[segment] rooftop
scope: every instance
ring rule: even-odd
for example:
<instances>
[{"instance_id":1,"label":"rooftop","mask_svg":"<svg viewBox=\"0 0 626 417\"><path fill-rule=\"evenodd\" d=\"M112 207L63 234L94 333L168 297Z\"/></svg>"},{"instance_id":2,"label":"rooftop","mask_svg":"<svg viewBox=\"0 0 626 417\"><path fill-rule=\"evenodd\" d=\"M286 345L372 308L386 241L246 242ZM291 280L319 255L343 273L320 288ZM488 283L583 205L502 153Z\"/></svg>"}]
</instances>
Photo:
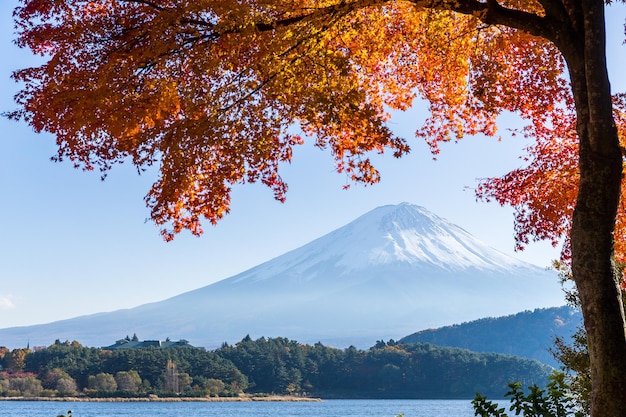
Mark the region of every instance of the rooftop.
<instances>
[{"instance_id":1,"label":"rooftop","mask_svg":"<svg viewBox=\"0 0 626 417\"><path fill-rule=\"evenodd\" d=\"M135 337L132 339L128 338L118 340L112 345L101 348L107 350L123 349L127 349L150 348L150 347L161 348L179 347L198 348L189 344L188 340L181 339L177 341L171 341L168 337L165 341L155 340L148 340L140 341Z\"/></svg>"}]
</instances>

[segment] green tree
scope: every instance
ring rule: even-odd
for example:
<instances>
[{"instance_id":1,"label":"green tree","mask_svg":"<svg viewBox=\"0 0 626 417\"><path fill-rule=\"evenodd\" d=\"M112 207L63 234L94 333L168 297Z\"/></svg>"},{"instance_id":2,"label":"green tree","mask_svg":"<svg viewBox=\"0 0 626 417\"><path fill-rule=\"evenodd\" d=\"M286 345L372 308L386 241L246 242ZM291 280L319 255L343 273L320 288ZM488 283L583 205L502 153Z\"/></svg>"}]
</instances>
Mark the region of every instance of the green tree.
<instances>
[{"instance_id":1,"label":"green tree","mask_svg":"<svg viewBox=\"0 0 626 417\"><path fill-rule=\"evenodd\" d=\"M26 363L25 370L31 372L43 375L52 370L57 369L63 370L75 380L80 389L87 387L87 379L88 375L94 375L101 371L101 362L102 358L100 349L83 347L77 342L71 342L62 343L58 342L46 348L32 352L26 357Z\"/></svg>"},{"instance_id":2,"label":"green tree","mask_svg":"<svg viewBox=\"0 0 626 417\"><path fill-rule=\"evenodd\" d=\"M4 377L5 376L0 376L0 396L4 396L9 389L9 380Z\"/></svg>"},{"instance_id":3,"label":"green tree","mask_svg":"<svg viewBox=\"0 0 626 417\"><path fill-rule=\"evenodd\" d=\"M547 385L546 390L542 390L536 385L530 386L526 395L520 382L509 383L510 391L505 394L505 397L510 397L511 404L508 411L514 411L516 416L520 414L525 417L583 417L583 412L576 409L576 406L569 395L569 387L565 381L565 374L555 371L550 377L550 381ZM485 417L508 417L504 408L495 403L488 401L486 397L477 393L475 398L472 402L476 416Z\"/></svg>"},{"instance_id":4,"label":"green tree","mask_svg":"<svg viewBox=\"0 0 626 417\"><path fill-rule=\"evenodd\" d=\"M591 380L589 358L587 347L587 343L584 328L580 327L572 337L572 342L568 343L562 338L556 338L553 351L555 358L561 362L570 380L569 384L580 407L588 414L590 413Z\"/></svg>"},{"instance_id":5,"label":"green tree","mask_svg":"<svg viewBox=\"0 0 626 417\"><path fill-rule=\"evenodd\" d=\"M39 396L43 389L41 382L37 378L33 376L28 376L24 377L20 377L14 378L9 379L9 389L17 391L23 396L28 397L34 397Z\"/></svg>"},{"instance_id":6,"label":"green tree","mask_svg":"<svg viewBox=\"0 0 626 417\"><path fill-rule=\"evenodd\" d=\"M262 337L254 341L250 338L246 337L234 347L227 346L219 350L219 354L229 360L247 377L250 384L249 388L256 392L275 393L285 393L294 389L300 392L302 379L301 371L305 365L305 358L302 347L298 342L282 338L266 338Z\"/></svg>"},{"instance_id":7,"label":"green tree","mask_svg":"<svg viewBox=\"0 0 626 417\"><path fill-rule=\"evenodd\" d=\"M96 375L90 375L88 378L88 388L92 390L106 392L111 392L116 391L118 387L115 379L113 375L106 373L99 373Z\"/></svg>"},{"instance_id":8,"label":"green tree","mask_svg":"<svg viewBox=\"0 0 626 417\"><path fill-rule=\"evenodd\" d=\"M55 386L55 390L57 391L60 396L72 396L77 395L78 391L77 385L73 378L69 377L63 378L58 379Z\"/></svg>"},{"instance_id":9,"label":"green tree","mask_svg":"<svg viewBox=\"0 0 626 417\"><path fill-rule=\"evenodd\" d=\"M40 379L43 387L43 388L57 391L60 396L67 396L76 395L78 391L77 385L74 379L66 372L59 368L55 368L45 373Z\"/></svg>"},{"instance_id":10,"label":"green tree","mask_svg":"<svg viewBox=\"0 0 626 417\"><path fill-rule=\"evenodd\" d=\"M133 393L137 393L142 383L142 379L136 370L131 370L129 371L121 371L117 372L114 378L117 385L117 390Z\"/></svg>"},{"instance_id":11,"label":"green tree","mask_svg":"<svg viewBox=\"0 0 626 417\"><path fill-rule=\"evenodd\" d=\"M204 380L202 385L205 391L206 395L213 396L218 396L225 391L226 384L219 379L209 378Z\"/></svg>"},{"instance_id":12,"label":"green tree","mask_svg":"<svg viewBox=\"0 0 626 417\"><path fill-rule=\"evenodd\" d=\"M193 380L193 379L189 374L185 372L182 372L178 374L178 385L180 392L184 392L188 391L191 387Z\"/></svg>"},{"instance_id":13,"label":"green tree","mask_svg":"<svg viewBox=\"0 0 626 417\"><path fill-rule=\"evenodd\" d=\"M590 360L587 342L587 336L584 326L579 326L569 342L561 337L554 338L554 346L551 352L555 358L562 364L568 378L570 387L579 406L586 414L590 414L591 408L592 383L591 378ZM575 308L580 308L580 300L577 289L568 286L571 280L571 271L568 266L557 262L555 265L559 272L569 306L570 305ZM623 265L619 265L621 271L623 271ZM623 301L626 308L626 296Z\"/></svg>"}]
</instances>

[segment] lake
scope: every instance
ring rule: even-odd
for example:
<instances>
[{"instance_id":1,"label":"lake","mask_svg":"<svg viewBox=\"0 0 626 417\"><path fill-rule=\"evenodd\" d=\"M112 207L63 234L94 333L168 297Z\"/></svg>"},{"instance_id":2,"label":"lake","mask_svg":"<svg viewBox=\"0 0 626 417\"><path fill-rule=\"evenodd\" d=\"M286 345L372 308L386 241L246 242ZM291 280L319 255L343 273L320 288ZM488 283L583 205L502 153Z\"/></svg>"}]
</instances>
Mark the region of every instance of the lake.
<instances>
[{"instance_id":1,"label":"lake","mask_svg":"<svg viewBox=\"0 0 626 417\"><path fill-rule=\"evenodd\" d=\"M170 417L369 417L394 417L401 413L406 417L473 417L474 415L470 400L326 400L321 402L148 402L55 402L33 401L0 401L0 415L15 417L56 417L61 414L66 414L68 410L72 410L72 417L153 417L157 416Z\"/></svg>"}]
</instances>

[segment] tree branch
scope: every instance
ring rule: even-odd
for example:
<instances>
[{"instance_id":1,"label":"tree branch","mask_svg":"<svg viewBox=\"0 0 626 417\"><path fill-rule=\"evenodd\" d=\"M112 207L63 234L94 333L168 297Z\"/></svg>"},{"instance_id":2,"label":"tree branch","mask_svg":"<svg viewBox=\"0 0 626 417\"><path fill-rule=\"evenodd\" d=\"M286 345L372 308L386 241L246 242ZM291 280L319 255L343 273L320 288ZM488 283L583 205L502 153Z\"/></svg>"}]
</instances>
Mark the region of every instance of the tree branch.
<instances>
[{"instance_id":1,"label":"tree branch","mask_svg":"<svg viewBox=\"0 0 626 417\"><path fill-rule=\"evenodd\" d=\"M363 0L345 1L341 0L339 3L324 7L302 9L303 13L289 17L268 22L258 22L254 23L255 28L260 32L272 31L278 28L292 25L306 20L320 17L336 15L339 13L344 13L369 7L378 6L383 5L391 0ZM168 11L173 9L160 6L148 0L120 0L124 2L131 3L142 4L159 11ZM214 22L205 21L197 19L183 18L180 23L191 24L212 28L216 26ZM221 33L236 33L239 29L232 29Z\"/></svg>"},{"instance_id":2,"label":"tree branch","mask_svg":"<svg viewBox=\"0 0 626 417\"><path fill-rule=\"evenodd\" d=\"M540 37L556 42L558 35L563 29L563 20L565 10L557 4L559 0L539 0L546 11L546 17L537 14L517 9L513 9L502 6L497 0L489 0L485 2L474 0L409 0L418 8L457 12L462 14L474 16L486 24L493 25L501 25L524 31L532 35Z\"/></svg>"},{"instance_id":3,"label":"tree branch","mask_svg":"<svg viewBox=\"0 0 626 417\"><path fill-rule=\"evenodd\" d=\"M538 0L544 9L545 15L510 8L503 6L496 0L406 0L419 9L430 9L444 11L452 11L462 14L474 16L486 24L491 25L501 25L524 31L532 35L550 40L560 48L567 44L572 38L574 22L571 21L570 14L561 0ZM255 31L262 32L270 32L282 27L286 27L306 21L346 14L356 10L384 5L391 0L341 0L336 3L326 7L301 9L299 13L273 19L268 16L267 20L252 23ZM224 35L238 33L245 29L239 26L219 28L216 22L188 17L182 17L179 22L183 24L193 25L201 27L210 28L213 32L204 36L205 39L216 39ZM174 9L161 6L149 0L121 0L124 2L144 5L160 12L170 11Z\"/></svg>"},{"instance_id":4,"label":"tree branch","mask_svg":"<svg viewBox=\"0 0 626 417\"><path fill-rule=\"evenodd\" d=\"M153 8L159 11L164 11L169 10L168 8L161 6L158 5L153 2L146 0L123 0L124 2L131 3L136 3L143 4L151 8Z\"/></svg>"}]
</instances>

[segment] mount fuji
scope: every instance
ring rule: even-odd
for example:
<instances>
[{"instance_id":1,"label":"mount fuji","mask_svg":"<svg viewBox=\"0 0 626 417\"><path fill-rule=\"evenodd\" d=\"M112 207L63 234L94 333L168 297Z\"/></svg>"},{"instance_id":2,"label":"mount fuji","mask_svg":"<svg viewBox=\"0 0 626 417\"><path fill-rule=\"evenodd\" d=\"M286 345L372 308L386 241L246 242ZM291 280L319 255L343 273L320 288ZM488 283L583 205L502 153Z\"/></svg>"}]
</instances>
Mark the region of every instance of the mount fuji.
<instances>
[{"instance_id":1,"label":"mount fuji","mask_svg":"<svg viewBox=\"0 0 626 417\"><path fill-rule=\"evenodd\" d=\"M556 274L506 255L484 244L461 228L416 205L404 203L376 208L346 225L301 247L232 277L165 300L128 309L79 317L47 324L0 329L0 345L18 347L27 343L48 345L56 339L77 340L87 346L105 346L133 332L143 339L185 339L194 345L214 348L225 342L237 342L248 334L252 337L286 337L305 343L321 342L333 346L370 346L377 340L397 339L420 330L482 318L513 314L525 310L564 305L564 298Z\"/></svg>"}]
</instances>

